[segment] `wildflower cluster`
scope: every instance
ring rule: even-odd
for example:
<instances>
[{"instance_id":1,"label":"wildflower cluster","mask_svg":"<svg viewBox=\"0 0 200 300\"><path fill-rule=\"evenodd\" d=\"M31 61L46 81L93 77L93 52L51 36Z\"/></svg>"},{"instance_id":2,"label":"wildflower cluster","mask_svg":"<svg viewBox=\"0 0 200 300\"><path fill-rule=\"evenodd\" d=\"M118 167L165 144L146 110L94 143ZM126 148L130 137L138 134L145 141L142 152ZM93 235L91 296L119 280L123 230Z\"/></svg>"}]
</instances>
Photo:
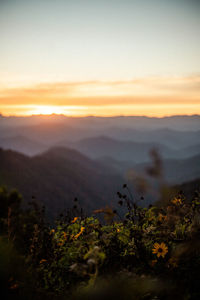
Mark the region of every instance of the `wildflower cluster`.
<instances>
[{"instance_id":1,"label":"wildflower cluster","mask_svg":"<svg viewBox=\"0 0 200 300\"><path fill-rule=\"evenodd\" d=\"M76 210L76 215L72 212L59 218L52 228L42 218L33 225L33 229L29 237L29 244L25 254L29 272L36 280L38 290L55 295L68 295L77 287L95 287L106 276L128 278L134 280L142 281L145 286L141 286L141 298L136 299L144 299L142 295L148 292L150 296L148 299L171 299L173 298L161 297L162 291L161 286L170 281L169 295L178 291L180 295L188 297L194 293L200 296L200 291L197 282L199 276L200 258L199 243L200 221L200 206L199 195L191 201L186 201L183 195L179 195L163 205L158 205L146 207L142 207L130 196L118 192L119 201L116 209L107 207L96 210L91 217L84 216L82 211ZM11 289L16 285L16 289L20 289L20 283L12 280ZM152 291L145 290L151 285Z\"/></svg>"}]
</instances>

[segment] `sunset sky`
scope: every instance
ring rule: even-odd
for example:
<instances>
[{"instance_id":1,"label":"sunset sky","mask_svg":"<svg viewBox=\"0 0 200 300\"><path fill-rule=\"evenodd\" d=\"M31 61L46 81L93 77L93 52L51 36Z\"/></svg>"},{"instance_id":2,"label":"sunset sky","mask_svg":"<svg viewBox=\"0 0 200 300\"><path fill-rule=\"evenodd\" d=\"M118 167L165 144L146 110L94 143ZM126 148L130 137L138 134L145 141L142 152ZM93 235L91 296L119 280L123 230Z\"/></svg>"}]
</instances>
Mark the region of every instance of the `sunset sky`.
<instances>
[{"instance_id":1,"label":"sunset sky","mask_svg":"<svg viewBox=\"0 0 200 300\"><path fill-rule=\"evenodd\" d=\"M200 0L53 0L0 0L0 112L5 115L20 115L61 113L74 116L97 115L107 116L114 115L137 115L160 116L178 114L200 114Z\"/></svg>"}]
</instances>

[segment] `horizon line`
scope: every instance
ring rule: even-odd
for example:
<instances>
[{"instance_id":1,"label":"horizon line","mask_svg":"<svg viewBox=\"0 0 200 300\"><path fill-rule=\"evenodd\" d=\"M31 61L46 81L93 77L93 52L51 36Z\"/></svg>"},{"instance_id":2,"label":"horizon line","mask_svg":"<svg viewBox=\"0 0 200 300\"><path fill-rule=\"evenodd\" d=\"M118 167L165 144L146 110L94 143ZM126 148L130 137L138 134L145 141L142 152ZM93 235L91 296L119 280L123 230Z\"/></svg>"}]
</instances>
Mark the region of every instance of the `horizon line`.
<instances>
[{"instance_id":1,"label":"horizon line","mask_svg":"<svg viewBox=\"0 0 200 300\"><path fill-rule=\"evenodd\" d=\"M19 115L6 115L0 112L0 117L7 118L11 117L20 118L39 117L52 117L57 116L71 118L112 118L117 118L122 117L126 118L132 117L139 118L143 117L148 118L156 118L158 119L176 117L200 117L200 114L196 113L197 114L172 114L160 116L156 116L140 115L122 115L124 114L118 115L107 116L99 115L89 115L91 114L85 115L71 115L54 113L50 114L41 114Z\"/></svg>"}]
</instances>

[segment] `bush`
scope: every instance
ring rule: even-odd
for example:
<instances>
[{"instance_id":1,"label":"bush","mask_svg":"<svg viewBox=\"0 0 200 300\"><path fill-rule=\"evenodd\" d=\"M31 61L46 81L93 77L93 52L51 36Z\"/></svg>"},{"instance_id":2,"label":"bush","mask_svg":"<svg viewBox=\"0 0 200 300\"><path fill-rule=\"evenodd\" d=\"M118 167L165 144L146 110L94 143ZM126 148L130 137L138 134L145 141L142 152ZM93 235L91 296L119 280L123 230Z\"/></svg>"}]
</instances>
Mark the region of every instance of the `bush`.
<instances>
[{"instance_id":1,"label":"bush","mask_svg":"<svg viewBox=\"0 0 200 300\"><path fill-rule=\"evenodd\" d=\"M95 211L93 216L89 217L83 216L82 210L76 209L76 216L71 212L59 218L53 226L46 223L43 210L36 207L32 210L22 211L19 214L18 226L14 229L24 228L28 229L29 237L25 229L20 232L16 232L17 240L26 245L26 249L17 246L25 262L26 275L34 279L29 287L30 291L34 290L34 299L41 299L46 296L56 299L105 299L114 297L124 299L200 299L199 275L200 259L200 243L199 239L200 229L200 199L198 194L190 201L185 199L183 194L178 195L165 205L151 206L144 209L126 195L119 194L119 207L126 207L125 217L120 216L119 212L108 207ZM19 274L15 274L11 267L8 278L8 289L16 289L21 291L21 299L26 293L26 280ZM7 234L4 227L4 236L15 245L15 239ZM16 213L12 213L16 222ZM104 222L102 219L99 215L104 215Z\"/></svg>"}]
</instances>

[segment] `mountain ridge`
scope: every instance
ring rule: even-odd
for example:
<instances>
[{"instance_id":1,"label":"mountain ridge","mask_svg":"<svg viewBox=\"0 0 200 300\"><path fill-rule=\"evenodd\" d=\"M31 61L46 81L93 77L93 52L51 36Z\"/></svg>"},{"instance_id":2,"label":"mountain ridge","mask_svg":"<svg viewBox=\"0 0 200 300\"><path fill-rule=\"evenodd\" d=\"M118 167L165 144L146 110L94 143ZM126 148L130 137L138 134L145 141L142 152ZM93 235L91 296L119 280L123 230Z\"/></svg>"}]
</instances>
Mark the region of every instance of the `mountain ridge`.
<instances>
[{"instance_id":1,"label":"mountain ridge","mask_svg":"<svg viewBox=\"0 0 200 300\"><path fill-rule=\"evenodd\" d=\"M41 155L30 157L14 151L0 149L0 184L6 185L10 188L16 188L21 192L25 199L26 203L31 200L33 196L44 204L45 204L51 217L54 216L62 210L73 206L73 200L76 196L85 208L90 211L105 204L111 203L118 188L123 182L122 178L118 175L108 174L103 173L103 169L98 169L97 164L89 159L86 161L86 157L73 150L67 151L67 157L59 154L54 155L57 151L63 151L63 149L55 149L49 152L46 152ZM74 159L68 155L70 153L74 155ZM79 162L82 158L82 163Z\"/></svg>"}]
</instances>

